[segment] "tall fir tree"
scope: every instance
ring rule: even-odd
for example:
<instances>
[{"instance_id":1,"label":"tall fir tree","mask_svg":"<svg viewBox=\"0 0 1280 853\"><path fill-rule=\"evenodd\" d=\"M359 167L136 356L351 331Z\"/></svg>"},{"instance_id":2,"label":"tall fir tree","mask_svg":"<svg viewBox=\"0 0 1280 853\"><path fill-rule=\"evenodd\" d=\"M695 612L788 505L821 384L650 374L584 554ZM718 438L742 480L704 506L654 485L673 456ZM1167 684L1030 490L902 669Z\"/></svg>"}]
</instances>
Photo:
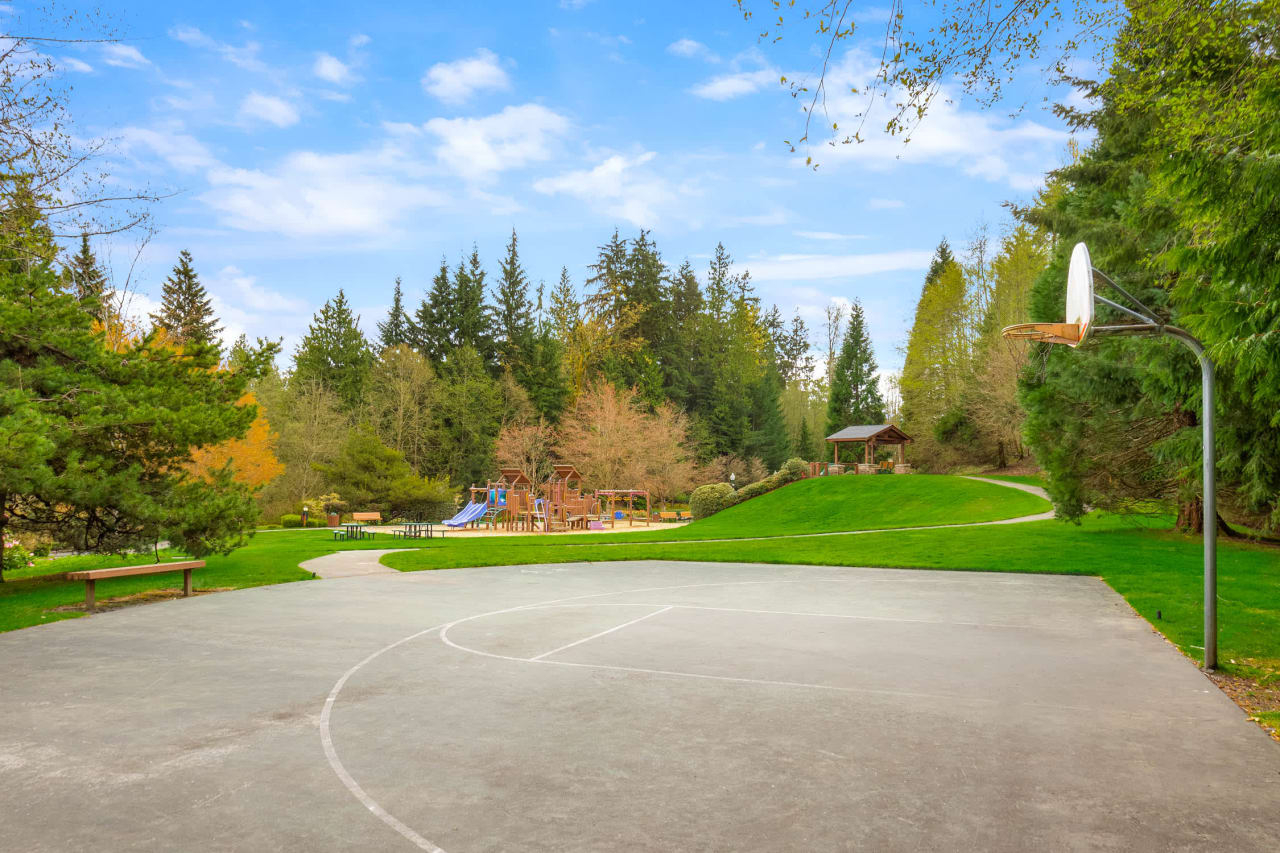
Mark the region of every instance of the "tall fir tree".
<instances>
[{"instance_id":1,"label":"tall fir tree","mask_svg":"<svg viewBox=\"0 0 1280 853\"><path fill-rule=\"evenodd\" d=\"M453 283L453 317L452 341L454 349L471 346L492 371L496 366L496 343L494 335L492 310L486 301L486 273L481 262L477 246L473 246L473 250L466 262L460 261L455 271Z\"/></svg>"},{"instance_id":2,"label":"tall fir tree","mask_svg":"<svg viewBox=\"0 0 1280 853\"><path fill-rule=\"evenodd\" d=\"M559 281L552 291L549 311L550 329L557 339L564 343L581 322L581 304L573 287L567 268L563 266Z\"/></svg>"},{"instance_id":3,"label":"tall fir tree","mask_svg":"<svg viewBox=\"0 0 1280 853\"><path fill-rule=\"evenodd\" d=\"M395 281L392 304L389 310L387 319L378 323L379 340L383 350L402 344L409 344L413 336L412 321L404 310L401 278L397 276Z\"/></svg>"},{"instance_id":4,"label":"tall fir tree","mask_svg":"<svg viewBox=\"0 0 1280 853\"><path fill-rule=\"evenodd\" d=\"M532 306L528 296L528 278L519 260L517 235L514 229L500 265L497 293L496 324L503 365L514 369L523 357L533 333Z\"/></svg>"},{"instance_id":5,"label":"tall fir tree","mask_svg":"<svg viewBox=\"0 0 1280 853\"><path fill-rule=\"evenodd\" d=\"M328 389L338 397L347 411L353 410L360 404L365 383L374 360L368 342L359 327L359 317L351 311L344 292L341 288L336 297L326 303L315 317L295 353L293 380L303 384L313 382Z\"/></svg>"},{"instance_id":6,"label":"tall fir tree","mask_svg":"<svg viewBox=\"0 0 1280 853\"><path fill-rule=\"evenodd\" d=\"M885 418L885 405L878 386L878 368L867 329L863 308L858 300L853 300L842 346L831 379L826 428L828 436L849 425L882 424Z\"/></svg>"},{"instance_id":7,"label":"tall fir tree","mask_svg":"<svg viewBox=\"0 0 1280 853\"><path fill-rule=\"evenodd\" d=\"M198 343L217 346L221 328L214 313L211 300L194 269L190 252L184 249L180 253L179 260L164 283L160 311L151 315L152 322L167 333L170 340L179 345Z\"/></svg>"},{"instance_id":8,"label":"tall fir tree","mask_svg":"<svg viewBox=\"0 0 1280 853\"><path fill-rule=\"evenodd\" d=\"M410 345L435 365L441 364L453 345L453 334L456 327L454 286L450 276L447 259L442 256L438 270L433 278L430 290L417 309L412 327Z\"/></svg>"},{"instance_id":9,"label":"tall fir tree","mask_svg":"<svg viewBox=\"0 0 1280 853\"><path fill-rule=\"evenodd\" d=\"M84 307L96 320L105 325L108 320L107 289L107 276L100 266L90 244L88 234L82 234L80 248L67 265L65 271L66 277L70 279L73 291Z\"/></svg>"}]
</instances>

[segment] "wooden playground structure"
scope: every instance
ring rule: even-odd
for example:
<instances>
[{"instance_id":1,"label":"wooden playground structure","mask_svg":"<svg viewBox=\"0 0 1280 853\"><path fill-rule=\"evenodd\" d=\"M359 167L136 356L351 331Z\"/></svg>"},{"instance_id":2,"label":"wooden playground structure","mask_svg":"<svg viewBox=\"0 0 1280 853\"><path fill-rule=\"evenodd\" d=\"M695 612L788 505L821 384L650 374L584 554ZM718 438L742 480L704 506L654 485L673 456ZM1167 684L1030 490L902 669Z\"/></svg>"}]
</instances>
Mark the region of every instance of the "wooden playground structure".
<instances>
[{"instance_id":1,"label":"wooden playground structure","mask_svg":"<svg viewBox=\"0 0 1280 853\"><path fill-rule=\"evenodd\" d=\"M582 476L572 464L555 465L545 483L534 483L520 468L502 468L497 480L470 487L470 501L455 517L444 522L447 526L462 529L486 526L492 530L546 533L569 531L615 529L624 518L628 527L651 525L650 493L642 489L602 489L587 491L582 488Z\"/></svg>"}]
</instances>

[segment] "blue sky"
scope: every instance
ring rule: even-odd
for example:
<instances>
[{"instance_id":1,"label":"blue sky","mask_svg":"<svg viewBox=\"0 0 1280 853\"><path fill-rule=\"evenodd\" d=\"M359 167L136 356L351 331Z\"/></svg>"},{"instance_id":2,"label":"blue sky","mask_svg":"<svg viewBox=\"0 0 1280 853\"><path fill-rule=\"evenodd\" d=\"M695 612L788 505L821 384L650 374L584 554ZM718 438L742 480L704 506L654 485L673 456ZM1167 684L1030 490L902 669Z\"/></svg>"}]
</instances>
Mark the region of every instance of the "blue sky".
<instances>
[{"instance_id":1,"label":"blue sky","mask_svg":"<svg viewBox=\"0 0 1280 853\"><path fill-rule=\"evenodd\" d=\"M124 185L175 193L154 209L158 229L134 272L141 305L156 295L180 248L189 248L230 333L282 337L290 350L322 302L344 287L370 330L385 311L396 275L415 304L444 254L453 262L475 242L492 271L514 226L530 277L554 283L563 264L580 286L597 247L618 227L625 236L648 227L671 266L688 257L700 271L718 240L752 273L762 297L789 316L798 308L817 336L822 308L832 299L862 299L882 368L895 368L927 260L941 236L962 245L981 221L998 230L1007 221L1002 202L1029 199L1045 171L1063 162L1068 134L1039 103L1043 82L1030 72L1011 91L1031 104L1017 116L941 100L908 146L873 132L865 145L815 149L823 165L814 173L782 141L800 136L803 116L777 77L804 78L819 67L813 44L802 39L763 46L729 1L692 3L556 0L485 3L303 3L133 4L121 22L125 41L56 51L71 84L79 134L113 138L113 176ZM860 12L869 36L835 58L836 81L865 81L884 10ZM119 277L133 260L134 244L122 240L102 251ZM833 97L830 117L839 121L864 102Z\"/></svg>"}]
</instances>

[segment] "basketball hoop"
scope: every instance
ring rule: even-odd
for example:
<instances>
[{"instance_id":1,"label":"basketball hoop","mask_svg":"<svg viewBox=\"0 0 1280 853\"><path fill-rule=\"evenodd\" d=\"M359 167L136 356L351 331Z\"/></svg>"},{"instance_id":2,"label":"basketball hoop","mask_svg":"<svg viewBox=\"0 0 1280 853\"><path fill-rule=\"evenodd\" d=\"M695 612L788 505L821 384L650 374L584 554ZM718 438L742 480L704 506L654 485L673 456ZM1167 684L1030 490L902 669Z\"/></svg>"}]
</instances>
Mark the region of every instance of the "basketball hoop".
<instances>
[{"instance_id":1,"label":"basketball hoop","mask_svg":"<svg viewBox=\"0 0 1280 853\"><path fill-rule=\"evenodd\" d=\"M1081 339L1080 325L1072 323L1022 323L1005 327L1002 331L1002 336L1006 339L1069 345L1073 346L1078 345Z\"/></svg>"},{"instance_id":2,"label":"basketball hoop","mask_svg":"<svg viewBox=\"0 0 1280 853\"><path fill-rule=\"evenodd\" d=\"M1200 341L1184 330L1165 323L1156 317L1155 313L1108 276L1093 267L1087 247L1082 241L1073 248L1068 271L1064 322L1035 322L1012 325L1002 329L1002 336L1009 341L1043 342L1077 347L1093 335L1165 335L1179 340L1196 354L1202 373L1202 436L1204 541L1204 665L1207 670L1216 668L1217 652L1216 535L1217 531L1215 446L1214 437L1214 368ZM1137 320L1137 324L1094 326L1094 314L1098 302ZM1095 278L1108 285L1137 308L1128 307L1094 292ZM1045 347L1041 376L1049 350Z\"/></svg>"}]
</instances>

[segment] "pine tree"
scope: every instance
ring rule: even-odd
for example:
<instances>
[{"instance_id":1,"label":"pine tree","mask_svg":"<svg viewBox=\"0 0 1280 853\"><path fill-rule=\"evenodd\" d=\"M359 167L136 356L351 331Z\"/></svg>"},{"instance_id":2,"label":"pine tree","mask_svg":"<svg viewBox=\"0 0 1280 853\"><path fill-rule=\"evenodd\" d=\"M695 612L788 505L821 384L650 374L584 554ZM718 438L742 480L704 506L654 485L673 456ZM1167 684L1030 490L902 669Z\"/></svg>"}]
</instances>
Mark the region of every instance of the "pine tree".
<instances>
[{"instance_id":1,"label":"pine tree","mask_svg":"<svg viewBox=\"0 0 1280 853\"><path fill-rule=\"evenodd\" d=\"M770 367L761 378L751 389L751 430L745 445L745 455L761 459L770 471L778 470L789 456L791 448L781 407L781 394L782 382L776 370Z\"/></svg>"},{"instance_id":2,"label":"pine tree","mask_svg":"<svg viewBox=\"0 0 1280 853\"><path fill-rule=\"evenodd\" d=\"M73 291L89 313L103 325L107 322L108 307L106 303L107 277L99 265L87 234L82 234L80 249L67 266L65 272L71 282Z\"/></svg>"},{"instance_id":3,"label":"pine tree","mask_svg":"<svg viewBox=\"0 0 1280 853\"><path fill-rule=\"evenodd\" d=\"M817 461L820 454L815 451L813 438L807 417L802 417L800 421L800 427L794 443L794 454L807 461Z\"/></svg>"},{"instance_id":4,"label":"pine tree","mask_svg":"<svg viewBox=\"0 0 1280 853\"><path fill-rule=\"evenodd\" d=\"M496 326L502 352L502 361L505 366L514 368L524 355L524 349L529 346L533 328L532 308L528 295L528 279L519 259L516 233L514 228L506 252L501 262L497 295Z\"/></svg>"},{"instance_id":5,"label":"pine tree","mask_svg":"<svg viewBox=\"0 0 1280 853\"><path fill-rule=\"evenodd\" d=\"M883 423L885 416L884 402L878 387L878 370L866 324L863 310L859 301L853 300L843 343L831 380L826 429L828 435L850 425Z\"/></svg>"},{"instance_id":6,"label":"pine tree","mask_svg":"<svg viewBox=\"0 0 1280 853\"><path fill-rule=\"evenodd\" d=\"M581 305L574 290L566 267L562 267L561 278L551 294L550 315L550 328L555 337L563 343L568 341L570 334L577 328L581 321Z\"/></svg>"},{"instance_id":7,"label":"pine tree","mask_svg":"<svg viewBox=\"0 0 1280 853\"><path fill-rule=\"evenodd\" d=\"M473 245L473 250L465 265L460 261L454 275L453 302L452 306L454 325L452 338L453 348L472 347L490 369L496 366L496 344L493 333L492 310L486 303L486 275L481 262L477 247Z\"/></svg>"},{"instance_id":8,"label":"pine tree","mask_svg":"<svg viewBox=\"0 0 1280 853\"><path fill-rule=\"evenodd\" d=\"M408 344L412 336L412 322L404 310L403 305L401 278L397 276L394 287L392 304L386 321L377 324L381 346L383 350L402 344Z\"/></svg>"},{"instance_id":9,"label":"pine tree","mask_svg":"<svg viewBox=\"0 0 1280 853\"><path fill-rule=\"evenodd\" d=\"M4 563L3 544L16 531L52 534L59 545L103 554L167 541L193 556L227 552L241 544L257 515L251 491L222 469L197 479L187 470L194 449L244 437L257 415L256 406L240 403L252 381L265 373L276 350L270 345L247 359L237 370L220 370L216 351L206 346L179 351L152 346L150 340L123 340L109 348L78 300L43 262L22 272L0 267L0 382L6 390L0 419L0 568Z\"/></svg>"},{"instance_id":10,"label":"pine tree","mask_svg":"<svg viewBox=\"0 0 1280 853\"><path fill-rule=\"evenodd\" d=\"M447 353L451 350L456 321L454 315L454 291L446 258L442 257L438 271L433 278L430 291L417 310L412 325L410 345L436 366L442 363Z\"/></svg>"},{"instance_id":11,"label":"pine tree","mask_svg":"<svg viewBox=\"0 0 1280 853\"><path fill-rule=\"evenodd\" d=\"M294 372L290 382L306 383L314 382L336 394L347 411L354 410L360 403L365 381L373 362L373 357L368 343L359 327L359 317L353 314L346 299L344 291L340 289L336 298L327 302L315 317L294 356Z\"/></svg>"},{"instance_id":12,"label":"pine tree","mask_svg":"<svg viewBox=\"0 0 1280 853\"><path fill-rule=\"evenodd\" d=\"M165 330L170 340L179 345L198 343L216 345L222 329L213 311L211 300L193 268L191 254L185 249L180 252L179 261L163 285L161 307L158 313L150 316L156 326Z\"/></svg>"},{"instance_id":13,"label":"pine tree","mask_svg":"<svg viewBox=\"0 0 1280 853\"><path fill-rule=\"evenodd\" d=\"M809 331L798 311L793 318L789 330L780 331L775 340L775 348L778 354L780 372L784 382L806 381L812 378L816 362L810 352Z\"/></svg>"}]
</instances>

